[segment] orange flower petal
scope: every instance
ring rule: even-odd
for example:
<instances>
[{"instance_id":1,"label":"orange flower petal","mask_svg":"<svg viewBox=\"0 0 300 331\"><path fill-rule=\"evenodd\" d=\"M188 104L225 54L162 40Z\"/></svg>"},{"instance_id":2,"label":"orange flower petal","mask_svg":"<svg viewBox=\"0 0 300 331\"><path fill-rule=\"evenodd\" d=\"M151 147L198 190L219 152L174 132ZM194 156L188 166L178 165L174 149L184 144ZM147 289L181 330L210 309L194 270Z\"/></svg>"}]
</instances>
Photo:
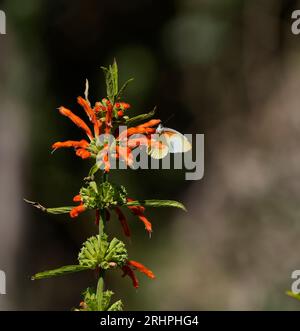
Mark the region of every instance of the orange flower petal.
<instances>
[{"instance_id":1,"label":"orange flower petal","mask_svg":"<svg viewBox=\"0 0 300 331\"><path fill-rule=\"evenodd\" d=\"M81 195L79 194L75 196L74 195L73 200L75 202L81 202L82 200Z\"/></svg>"},{"instance_id":2,"label":"orange flower petal","mask_svg":"<svg viewBox=\"0 0 300 331\"><path fill-rule=\"evenodd\" d=\"M145 209L145 207L143 206L129 206L127 207L133 211L131 212L144 213ZM127 202L137 201L135 199L127 197Z\"/></svg>"},{"instance_id":3,"label":"orange flower petal","mask_svg":"<svg viewBox=\"0 0 300 331\"><path fill-rule=\"evenodd\" d=\"M149 121L142 124L136 127L139 127L137 128L141 127L148 128L148 127L152 127L157 125L162 121L159 119L153 119Z\"/></svg>"},{"instance_id":4,"label":"orange flower petal","mask_svg":"<svg viewBox=\"0 0 300 331\"><path fill-rule=\"evenodd\" d=\"M77 141L73 141L69 140L70 141L58 142L57 142L52 145L52 149L67 148L72 148L70 147L79 148L86 148L90 145L89 144L86 140Z\"/></svg>"},{"instance_id":5,"label":"orange flower petal","mask_svg":"<svg viewBox=\"0 0 300 331\"><path fill-rule=\"evenodd\" d=\"M140 287L139 286L139 283L137 277L135 275L134 271L127 265L126 265L122 267L123 273L124 271L123 277L127 275L132 279L133 286L136 288Z\"/></svg>"},{"instance_id":6,"label":"orange flower petal","mask_svg":"<svg viewBox=\"0 0 300 331\"><path fill-rule=\"evenodd\" d=\"M93 137L92 133L90 129L82 119L73 113L68 109L64 107L60 107L59 110L59 112L63 115L67 117L75 124L79 127L84 130L90 139L93 139Z\"/></svg>"},{"instance_id":7,"label":"orange flower petal","mask_svg":"<svg viewBox=\"0 0 300 331\"><path fill-rule=\"evenodd\" d=\"M152 231L152 225L150 221L143 215L138 215L138 218L144 223L146 231L147 230L150 234Z\"/></svg>"},{"instance_id":8,"label":"orange flower petal","mask_svg":"<svg viewBox=\"0 0 300 331\"><path fill-rule=\"evenodd\" d=\"M116 214L117 212L118 218L122 226L125 236L130 237L130 230L125 216L121 210L120 208L116 207L115 210Z\"/></svg>"},{"instance_id":9,"label":"orange flower petal","mask_svg":"<svg viewBox=\"0 0 300 331\"><path fill-rule=\"evenodd\" d=\"M86 208L82 203L81 205L74 207L70 212L70 217L73 218L78 217L80 213L83 213L86 209Z\"/></svg>"},{"instance_id":10,"label":"orange flower petal","mask_svg":"<svg viewBox=\"0 0 300 331\"><path fill-rule=\"evenodd\" d=\"M82 107L88 116L90 121L93 123L94 123L95 119L95 114L90 105L89 102L80 96L78 98L77 96L77 101L80 106L82 106Z\"/></svg>"},{"instance_id":11,"label":"orange flower petal","mask_svg":"<svg viewBox=\"0 0 300 331\"><path fill-rule=\"evenodd\" d=\"M135 268L146 275L147 276L152 279L156 278L155 277L154 273L149 269L142 264L136 261L130 260L129 259L128 264L131 266Z\"/></svg>"},{"instance_id":12,"label":"orange flower petal","mask_svg":"<svg viewBox=\"0 0 300 331\"><path fill-rule=\"evenodd\" d=\"M91 157L91 153L85 149L81 148L76 150L76 155L82 158L82 159L86 159Z\"/></svg>"}]
</instances>

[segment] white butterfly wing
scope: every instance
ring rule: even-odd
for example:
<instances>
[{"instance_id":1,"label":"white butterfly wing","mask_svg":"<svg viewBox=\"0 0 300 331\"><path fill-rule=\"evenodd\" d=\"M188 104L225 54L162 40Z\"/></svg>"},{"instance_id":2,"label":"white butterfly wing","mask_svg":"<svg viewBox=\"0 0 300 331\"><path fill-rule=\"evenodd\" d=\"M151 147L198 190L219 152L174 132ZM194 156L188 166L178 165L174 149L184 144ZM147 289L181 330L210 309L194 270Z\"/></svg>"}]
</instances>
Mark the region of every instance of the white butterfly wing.
<instances>
[{"instance_id":1,"label":"white butterfly wing","mask_svg":"<svg viewBox=\"0 0 300 331\"><path fill-rule=\"evenodd\" d=\"M169 147L169 152L172 153L183 153L188 151L192 148L191 144L187 138L179 132L173 129L168 128L164 128L163 131L162 135L167 136L167 140Z\"/></svg>"},{"instance_id":2,"label":"white butterfly wing","mask_svg":"<svg viewBox=\"0 0 300 331\"><path fill-rule=\"evenodd\" d=\"M165 157L168 154L169 150L168 145L167 147L166 145L161 148L158 148L154 147L148 149L148 153L152 158L157 159L161 159Z\"/></svg>"},{"instance_id":3,"label":"white butterfly wing","mask_svg":"<svg viewBox=\"0 0 300 331\"><path fill-rule=\"evenodd\" d=\"M161 159L165 157L168 153L169 152L169 148L168 137L164 135L153 134L151 138L153 143L152 143L151 147L148 148L148 153L152 158L157 159Z\"/></svg>"}]
</instances>

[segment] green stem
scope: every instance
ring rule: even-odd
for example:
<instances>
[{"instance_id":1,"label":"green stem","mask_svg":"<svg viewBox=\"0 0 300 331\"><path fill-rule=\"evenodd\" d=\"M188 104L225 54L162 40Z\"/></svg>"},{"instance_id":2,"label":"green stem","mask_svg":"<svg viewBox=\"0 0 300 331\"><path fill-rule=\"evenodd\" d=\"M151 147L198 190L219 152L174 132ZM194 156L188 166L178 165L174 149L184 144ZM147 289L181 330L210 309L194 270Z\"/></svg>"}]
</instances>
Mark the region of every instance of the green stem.
<instances>
[{"instance_id":1,"label":"green stem","mask_svg":"<svg viewBox=\"0 0 300 331\"><path fill-rule=\"evenodd\" d=\"M97 303L98 309L99 311L103 311L102 301L103 301L104 281L104 270L100 269L98 282L97 287ZM101 238L104 233L105 229L105 209L101 209L100 211L99 220L99 245L101 251ZM108 174L104 173L103 176L103 182L107 181L108 179ZM102 255L101 253L100 251L100 255Z\"/></svg>"},{"instance_id":2,"label":"green stem","mask_svg":"<svg viewBox=\"0 0 300 331\"><path fill-rule=\"evenodd\" d=\"M103 299L104 281L104 273L101 269L100 273L97 286L97 305L98 311L103 311L102 303Z\"/></svg>"}]
</instances>

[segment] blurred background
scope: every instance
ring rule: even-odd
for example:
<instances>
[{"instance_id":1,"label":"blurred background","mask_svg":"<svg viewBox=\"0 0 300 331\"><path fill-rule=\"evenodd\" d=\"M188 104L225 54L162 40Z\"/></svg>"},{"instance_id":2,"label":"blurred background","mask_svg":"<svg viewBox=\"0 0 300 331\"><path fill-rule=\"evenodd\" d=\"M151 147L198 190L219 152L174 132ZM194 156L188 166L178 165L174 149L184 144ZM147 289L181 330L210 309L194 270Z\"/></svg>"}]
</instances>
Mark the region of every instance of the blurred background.
<instances>
[{"instance_id":1,"label":"blurred background","mask_svg":"<svg viewBox=\"0 0 300 331\"><path fill-rule=\"evenodd\" d=\"M7 13L7 35L0 35L0 267L7 275L7 295L0 295L0 310L66 310L79 305L81 291L97 282L91 273L81 273L59 278L32 282L29 277L36 272L75 263L81 243L95 232L92 214L86 213L79 218L71 220L68 215L49 216L31 208L23 202L23 197L51 206L69 205L73 196L77 193L90 166L69 150L62 150L50 155L50 145L56 141L84 138L82 132L59 114L56 108L63 105L82 115L75 97L83 94L86 77L90 82L90 98L93 102L105 96L104 81L100 66L110 64L115 56L119 65L121 81L135 77L126 94L126 101L132 104L131 112L135 114L148 111L157 105L159 118L163 120L174 114L168 125L184 133L205 133L205 175L201 181L185 181L183 170L117 171L111 174L112 180L126 186L132 197L176 199L186 203L188 213L171 209L146 211L155 228L151 240L135 217L128 216L133 235L129 248L130 257L143 263L155 272L157 279L153 282L138 274L142 286L136 291L128 278L121 278L121 272L111 272L107 284L115 293L115 299L122 299L127 310L200 310L223 309L279 310L300 309L300 303L286 296L285 291L291 287L291 271L300 268L300 43L300 37L291 33L291 13L300 7L300 1L278 0L189 0L139 1L97 0L73 1L25 0L0 1L0 9ZM117 221L113 219L108 226L108 231L124 239Z\"/></svg>"}]
</instances>

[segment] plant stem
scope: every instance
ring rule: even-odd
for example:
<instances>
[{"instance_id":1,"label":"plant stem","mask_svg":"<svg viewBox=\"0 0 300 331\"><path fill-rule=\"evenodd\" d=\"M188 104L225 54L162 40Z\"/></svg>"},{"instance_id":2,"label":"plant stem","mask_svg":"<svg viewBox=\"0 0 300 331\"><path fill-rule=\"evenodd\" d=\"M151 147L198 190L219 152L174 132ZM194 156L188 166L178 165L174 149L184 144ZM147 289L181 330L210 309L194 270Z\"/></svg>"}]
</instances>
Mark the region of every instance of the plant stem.
<instances>
[{"instance_id":1,"label":"plant stem","mask_svg":"<svg viewBox=\"0 0 300 331\"><path fill-rule=\"evenodd\" d=\"M100 273L97 286L97 303L98 311L103 311L102 303L103 299L104 281L104 274L103 270L100 270Z\"/></svg>"},{"instance_id":2,"label":"plant stem","mask_svg":"<svg viewBox=\"0 0 300 331\"><path fill-rule=\"evenodd\" d=\"M97 303L98 309L99 311L103 311L102 303L103 299L104 281L104 273L105 273L103 269L100 269L98 282L97 287ZM104 233L105 229L105 209L101 209L100 211L99 220L99 245L101 251L101 238ZM103 176L103 182L106 182L108 179L108 174L104 173ZM101 252L100 250L100 255L102 256Z\"/></svg>"}]
</instances>

